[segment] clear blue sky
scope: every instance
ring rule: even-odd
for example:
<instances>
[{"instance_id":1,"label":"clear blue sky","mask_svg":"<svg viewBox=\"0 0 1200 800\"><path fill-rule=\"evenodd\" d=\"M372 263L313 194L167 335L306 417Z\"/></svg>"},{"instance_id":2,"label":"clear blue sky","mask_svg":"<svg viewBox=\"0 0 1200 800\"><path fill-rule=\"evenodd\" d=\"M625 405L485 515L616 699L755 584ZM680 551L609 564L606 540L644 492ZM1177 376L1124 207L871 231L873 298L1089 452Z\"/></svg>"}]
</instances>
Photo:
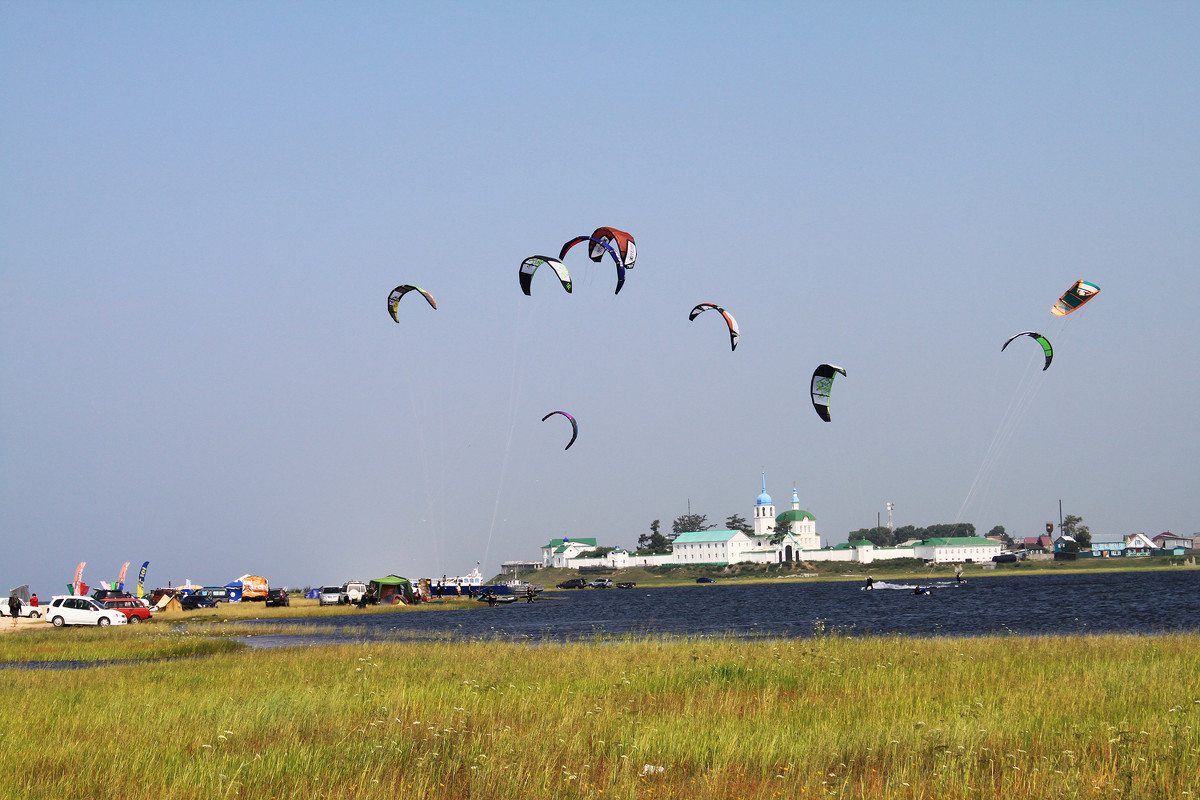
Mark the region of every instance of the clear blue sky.
<instances>
[{"instance_id":1,"label":"clear blue sky","mask_svg":"<svg viewBox=\"0 0 1200 800\"><path fill-rule=\"evenodd\" d=\"M778 506L785 507L794 481L824 540L835 544L895 503L896 525L962 521L1034 536L1065 507L1102 539L1134 532L1199 532L1200 267L1200 7L1193 3L760 3L756 4L0 3L0 565L0 591L27 581L44 594L59 590L86 559L85 581L112 580L122 562L151 560L149 582L224 582L249 571L294 586L385 574L438 575L537 557L539 546L564 533L631 547L655 518L666 527L689 507L716 523L735 513L750 518L762 470ZM573 295L539 273L531 298L519 292L518 264L604 224L633 232L640 255L619 297L612 268L572 254ZM808 401L809 374L824 361L849 371L834 386L833 423L821 423ZM1101 295L1064 322L1048 308L1079 277L1101 285ZM407 297L399 325L386 314L387 292L405 282L431 290L440 309ZM742 324L736 353L716 315L686 319L700 301L723 304ZM1023 329L1048 334L1057 352L1048 372L1032 340L1000 345ZM566 421L541 417L558 408L578 417L580 439L566 452Z\"/></svg>"}]
</instances>

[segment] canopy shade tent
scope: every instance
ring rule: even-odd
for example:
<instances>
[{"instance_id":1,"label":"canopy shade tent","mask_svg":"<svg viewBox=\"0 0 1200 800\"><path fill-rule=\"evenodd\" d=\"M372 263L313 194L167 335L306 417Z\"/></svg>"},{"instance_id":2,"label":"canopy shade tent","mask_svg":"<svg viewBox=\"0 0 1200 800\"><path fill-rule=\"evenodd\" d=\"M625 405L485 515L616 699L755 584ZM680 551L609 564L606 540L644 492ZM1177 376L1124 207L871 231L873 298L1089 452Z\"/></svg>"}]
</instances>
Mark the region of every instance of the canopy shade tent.
<instances>
[{"instance_id":1,"label":"canopy shade tent","mask_svg":"<svg viewBox=\"0 0 1200 800\"><path fill-rule=\"evenodd\" d=\"M410 580L393 574L383 578L369 580L369 591L377 597L380 604L393 604L397 602L397 597L403 598L403 602L412 603L416 597Z\"/></svg>"}]
</instances>

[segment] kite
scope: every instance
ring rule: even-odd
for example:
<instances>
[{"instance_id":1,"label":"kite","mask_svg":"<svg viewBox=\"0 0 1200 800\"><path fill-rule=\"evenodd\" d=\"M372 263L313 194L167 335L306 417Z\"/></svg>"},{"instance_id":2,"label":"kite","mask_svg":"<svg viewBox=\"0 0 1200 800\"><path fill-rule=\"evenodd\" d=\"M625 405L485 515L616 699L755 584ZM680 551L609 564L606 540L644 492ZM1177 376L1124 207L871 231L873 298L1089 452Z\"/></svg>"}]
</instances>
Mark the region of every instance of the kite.
<instances>
[{"instance_id":1,"label":"kite","mask_svg":"<svg viewBox=\"0 0 1200 800\"><path fill-rule=\"evenodd\" d=\"M1050 366L1053 356L1053 350L1051 344L1048 339L1041 334L1033 331L1027 331L1017 334L1007 340L1002 347L1002 353L1012 341L1022 336L1028 336L1033 338L1042 346L1045 356L1044 371Z\"/></svg>"},{"instance_id":2,"label":"kite","mask_svg":"<svg viewBox=\"0 0 1200 800\"><path fill-rule=\"evenodd\" d=\"M393 289L388 299L388 310L394 321L399 322L397 314L397 306L402 297L410 291L417 291L426 299L433 309L437 310L437 305L436 301L432 295L426 291L418 287L411 285L401 285Z\"/></svg>"},{"instance_id":3,"label":"kite","mask_svg":"<svg viewBox=\"0 0 1200 800\"><path fill-rule=\"evenodd\" d=\"M822 364L817 367L812 376L810 389L812 402L815 410L823 420L827 422L831 421L829 409L829 400L835 373L839 373L846 377L846 371L839 367L828 364Z\"/></svg>"},{"instance_id":4,"label":"kite","mask_svg":"<svg viewBox=\"0 0 1200 800\"><path fill-rule=\"evenodd\" d=\"M736 350L737 345L740 333L739 328L734 318L722 308L712 303L700 303L691 310L689 317L689 321L693 320L700 314L706 310L713 309L719 312L724 317L729 329L732 350Z\"/></svg>"},{"instance_id":5,"label":"kite","mask_svg":"<svg viewBox=\"0 0 1200 800\"><path fill-rule=\"evenodd\" d=\"M564 288L570 294L572 290L572 285L569 273L561 260L546 256L538 256L528 257L522 262L519 273L519 277L522 290L527 296L531 294L531 285L534 273L541 266L545 265L552 269L558 277Z\"/></svg>"},{"instance_id":6,"label":"kite","mask_svg":"<svg viewBox=\"0 0 1200 800\"><path fill-rule=\"evenodd\" d=\"M610 227L597 228L592 234L591 238L610 245L615 244L623 265L627 269L633 269L636 261L636 245L634 239L629 233ZM595 244L590 247L589 255L594 262L601 262L604 253L603 249Z\"/></svg>"},{"instance_id":7,"label":"kite","mask_svg":"<svg viewBox=\"0 0 1200 800\"><path fill-rule=\"evenodd\" d=\"M1051 312L1056 316L1066 316L1087 302L1100 291L1099 287L1081 279L1074 283L1051 308Z\"/></svg>"},{"instance_id":8,"label":"kite","mask_svg":"<svg viewBox=\"0 0 1200 800\"><path fill-rule=\"evenodd\" d=\"M576 420L568 413L561 411L553 411L544 416L542 419L543 423L552 416L557 414L565 417L571 422L572 428L572 435L564 450L569 449L576 439L578 432L578 426Z\"/></svg>"},{"instance_id":9,"label":"kite","mask_svg":"<svg viewBox=\"0 0 1200 800\"><path fill-rule=\"evenodd\" d=\"M599 253L599 255L589 255L594 261L600 262L605 252L611 256L616 266L618 278L615 294L619 293L623 285L625 277L625 265L617 251L610 243L591 236L579 236L565 243L560 251L559 260L564 260L568 251L576 245L585 241L591 242L590 253Z\"/></svg>"}]
</instances>

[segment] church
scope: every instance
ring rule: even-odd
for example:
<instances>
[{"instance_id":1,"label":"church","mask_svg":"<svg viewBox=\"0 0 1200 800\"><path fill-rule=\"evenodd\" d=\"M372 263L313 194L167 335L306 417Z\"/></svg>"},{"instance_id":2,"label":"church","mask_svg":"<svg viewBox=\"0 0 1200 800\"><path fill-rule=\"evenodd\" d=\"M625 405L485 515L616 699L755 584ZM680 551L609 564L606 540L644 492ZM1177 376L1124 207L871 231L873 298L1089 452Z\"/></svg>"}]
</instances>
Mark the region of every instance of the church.
<instances>
[{"instance_id":1,"label":"church","mask_svg":"<svg viewBox=\"0 0 1200 800\"><path fill-rule=\"evenodd\" d=\"M541 548L541 567L577 569L596 568L619 569L644 566L682 565L724 566L737 563L780 564L803 561L834 561L868 563L879 560L910 558L932 563L986 563L1000 553L1000 543L979 537L931 539L888 548L878 548L869 541L857 540L822 548L814 515L801 508L796 488L792 491L791 508L779 514L767 489L763 472L761 490L754 504L752 530L712 530L680 533L672 542L672 553L643 555L617 547L603 556L584 556L598 548L595 538L555 539ZM523 564L523 568L537 567L537 562L511 562ZM785 524L787 529L780 535L779 528Z\"/></svg>"},{"instance_id":2,"label":"church","mask_svg":"<svg viewBox=\"0 0 1200 800\"><path fill-rule=\"evenodd\" d=\"M776 516L774 503L766 489L764 472L762 479L762 490L755 503L751 534L738 530L686 532L677 536L673 542L673 560L665 563L683 564L782 563L797 560L801 551L820 549L820 538L816 531L815 517L808 511L801 509L797 491L793 488L791 509ZM787 524L787 532L781 536L777 531L780 524Z\"/></svg>"},{"instance_id":3,"label":"church","mask_svg":"<svg viewBox=\"0 0 1200 800\"><path fill-rule=\"evenodd\" d=\"M820 550L821 545L814 515L801 508L797 490L793 488L790 509L776 516L776 508L766 489L765 472L762 476L762 488L754 507L752 532L737 530L713 530L681 533L673 540L672 553L655 555L638 555L619 548L600 558L580 557L581 553L596 547L596 539L556 539L542 547L542 567L577 568L591 566L604 566L616 569L631 567L681 564L696 565L722 565L742 562L773 564L800 560L802 550ZM782 523L788 524L788 529L780 541L775 528Z\"/></svg>"}]
</instances>

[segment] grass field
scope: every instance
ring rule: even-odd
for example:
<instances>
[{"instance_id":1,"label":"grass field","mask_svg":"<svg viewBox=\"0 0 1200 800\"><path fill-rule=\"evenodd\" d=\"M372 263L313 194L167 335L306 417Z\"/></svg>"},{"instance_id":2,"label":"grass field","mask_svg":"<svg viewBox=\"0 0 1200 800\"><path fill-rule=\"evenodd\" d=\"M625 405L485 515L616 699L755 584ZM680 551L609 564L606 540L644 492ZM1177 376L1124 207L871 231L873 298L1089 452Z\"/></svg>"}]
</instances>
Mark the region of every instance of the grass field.
<instances>
[{"instance_id":1,"label":"grass field","mask_svg":"<svg viewBox=\"0 0 1200 800\"><path fill-rule=\"evenodd\" d=\"M812 639L748 642L729 639L607 639L592 643L527 645L498 642L401 642L236 652L201 658L66 671L8 670L0 698L0 796L28 798L326 797L331 798L804 798L1194 797L1200 786L1200 636L997 637L969 639L844 638L817 633ZM143 631L108 629L113 641L155 637L148 624ZM24 635L0 640L0 653L12 645Z\"/></svg>"}]
</instances>

